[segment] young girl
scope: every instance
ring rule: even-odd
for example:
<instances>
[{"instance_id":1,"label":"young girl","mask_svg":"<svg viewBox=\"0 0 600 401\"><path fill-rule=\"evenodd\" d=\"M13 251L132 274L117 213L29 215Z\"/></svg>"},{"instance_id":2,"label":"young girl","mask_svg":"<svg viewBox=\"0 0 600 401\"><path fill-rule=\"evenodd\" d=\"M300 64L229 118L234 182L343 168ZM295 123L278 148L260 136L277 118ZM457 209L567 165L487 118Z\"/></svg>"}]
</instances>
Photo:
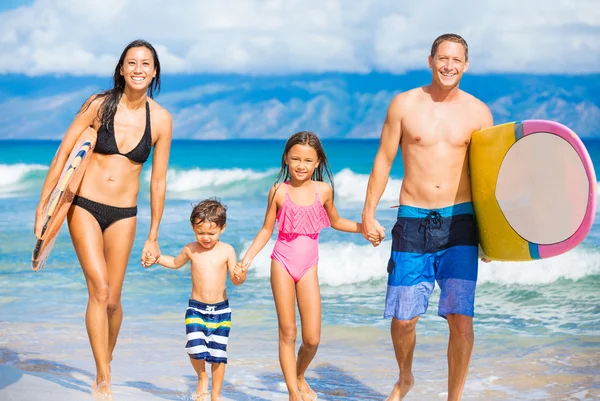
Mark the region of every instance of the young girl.
<instances>
[{"instance_id":1,"label":"young girl","mask_svg":"<svg viewBox=\"0 0 600 401\"><path fill-rule=\"evenodd\" d=\"M334 205L334 192L332 187L323 181L325 172L332 183L332 177L325 153L318 137L314 133L302 131L295 134L288 139L283 153L281 169L274 185L269 192L267 209L263 226L243 258L240 266L244 272L271 237L276 220L278 220L278 237L271 256L271 283L279 324L279 359L288 390L290 401L305 401L314 400L318 397L305 380L304 375L318 348L321 328L321 302L317 271L318 259L318 235L321 230L329 226L341 231L361 233L361 224L340 217ZM297 361L295 355L296 326L295 303L296 298L300 315L302 328L302 344L299 349Z\"/></svg>"}]
</instances>

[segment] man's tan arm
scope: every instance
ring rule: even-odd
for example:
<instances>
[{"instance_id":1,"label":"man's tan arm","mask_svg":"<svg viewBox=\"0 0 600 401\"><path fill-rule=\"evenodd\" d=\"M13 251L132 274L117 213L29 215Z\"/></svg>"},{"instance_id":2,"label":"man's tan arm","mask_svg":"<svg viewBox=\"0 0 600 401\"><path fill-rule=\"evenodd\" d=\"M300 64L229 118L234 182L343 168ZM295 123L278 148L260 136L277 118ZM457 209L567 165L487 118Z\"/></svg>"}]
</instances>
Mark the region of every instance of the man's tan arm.
<instances>
[{"instance_id":1,"label":"man's tan arm","mask_svg":"<svg viewBox=\"0 0 600 401\"><path fill-rule=\"evenodd\" d=\"M402 135L401 128L402 93L393 99L389 106L382 130L379 148L375 158L372 170L369 178L365 202L363 212L363 218L374 218L376 208L389 180L389 176L393 162L397 154Z\"/></svg>"},{"instance_id":2,"label":"man's tan arm","mask_svg":"<svg viewBox=\"0 0 600 401\"><path fill-rule=\"evenodd\" d=\"M403 93L393 99L389 106L382 130L379 148L375 158L372 170L369 179L364 206L362 214L362 235L375 246L379 245L385 236L385 230L375 218L375 211L381 197L387 185L391 168L394 160L397 154L402 134L401 129Z\"/></svg>"}]
</instances>

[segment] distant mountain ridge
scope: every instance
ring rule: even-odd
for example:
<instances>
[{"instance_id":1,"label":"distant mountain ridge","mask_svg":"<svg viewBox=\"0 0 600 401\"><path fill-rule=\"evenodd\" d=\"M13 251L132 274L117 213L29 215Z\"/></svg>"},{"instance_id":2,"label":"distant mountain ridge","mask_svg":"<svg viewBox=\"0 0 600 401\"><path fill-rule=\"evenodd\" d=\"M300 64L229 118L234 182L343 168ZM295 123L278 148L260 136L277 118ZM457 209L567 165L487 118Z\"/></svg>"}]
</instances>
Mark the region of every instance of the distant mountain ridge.
<instances>
[{"instance_id":1,"label":"distant mountain ridge","mask_svg":"<svg viewBox=\"0 0 600 401\"><path fill-rule=\"evenodd\" d=\"M285 138L299 130L311 130L326 138L378 138L388 104L396 93L428 83L430 79L430 71L416 71L401 75L381 74L333 74L259 77L236 75L187 75L163 76L162 91L156 100L172 113L174 124L173 138L180 139ZM460 87L487 103L492 111L496 124L524 119L547 119L560 122L570 127L582 138L600 137L600 75L528 75L516 74L470 75L466 73ZM0 79L0 139L60 139L81 104L92 93L110 87L110 79L105 77L28 77L17 75L2 75Z\"/></svg>"}]
</instances>

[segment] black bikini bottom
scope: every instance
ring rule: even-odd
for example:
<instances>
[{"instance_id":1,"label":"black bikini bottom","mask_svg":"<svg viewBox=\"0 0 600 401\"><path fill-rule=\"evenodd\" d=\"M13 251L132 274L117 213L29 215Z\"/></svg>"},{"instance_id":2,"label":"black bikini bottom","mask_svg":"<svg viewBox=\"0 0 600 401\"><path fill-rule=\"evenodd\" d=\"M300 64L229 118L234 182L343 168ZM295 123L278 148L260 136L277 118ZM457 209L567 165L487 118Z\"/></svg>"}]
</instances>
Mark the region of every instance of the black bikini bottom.
<instances>
[{"instance_id":1,"label":"black bikini bottom","mask_svg":"<svg viewBox=\"0 0 600 401\"><path fill-rule=\"evenodd\" d=\"M102 232L111 225L117 221L127 218L134 217L137 215L137 206L124 208L107 205L90 200L86 198L75 195L72 204L78 206L92 214L100 225Z\"/></svg>"}]
</instances>

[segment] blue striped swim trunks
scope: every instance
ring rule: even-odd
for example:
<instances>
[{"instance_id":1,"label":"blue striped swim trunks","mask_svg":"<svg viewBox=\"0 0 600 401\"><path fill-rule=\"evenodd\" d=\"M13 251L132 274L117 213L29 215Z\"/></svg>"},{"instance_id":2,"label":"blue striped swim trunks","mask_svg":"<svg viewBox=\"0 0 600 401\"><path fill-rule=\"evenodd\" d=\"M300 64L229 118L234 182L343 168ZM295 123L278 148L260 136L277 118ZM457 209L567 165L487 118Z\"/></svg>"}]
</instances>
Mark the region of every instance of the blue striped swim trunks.
<instances>
[{"instance_id":1,"label":"blue striped swim trunks","mask_svg":"<svg viewBox=\"0 0 600 401\"><path fill-rule=\"evenodd\" d=\"M230 331L231 321L231 311L228 300L215 304L207 304L191 299L190 298L185 317L187 343L185 348L190 358L197 359L202 359L212 363L227 363L227 354L226 350Z\"/></svg>"},{"instance_id":2,"label":"blue striped swim trunks","mask_svg":"<svg viewBox=\"0 0 600 401\"><path fill-rule=\"evenodd\" d=\"M392 250L388 265L388 282L384 318L394 317L400 320L409 320L426 312L430 296L437 280L441 293L437 314L445 318L450 314L459 314L473 317L475 292L478 269L478 244L476 224L472 204L468 202L438 209L425 209L401 205L398 210L398 216L392 232Z\"/></svg>"}]
</instances>

